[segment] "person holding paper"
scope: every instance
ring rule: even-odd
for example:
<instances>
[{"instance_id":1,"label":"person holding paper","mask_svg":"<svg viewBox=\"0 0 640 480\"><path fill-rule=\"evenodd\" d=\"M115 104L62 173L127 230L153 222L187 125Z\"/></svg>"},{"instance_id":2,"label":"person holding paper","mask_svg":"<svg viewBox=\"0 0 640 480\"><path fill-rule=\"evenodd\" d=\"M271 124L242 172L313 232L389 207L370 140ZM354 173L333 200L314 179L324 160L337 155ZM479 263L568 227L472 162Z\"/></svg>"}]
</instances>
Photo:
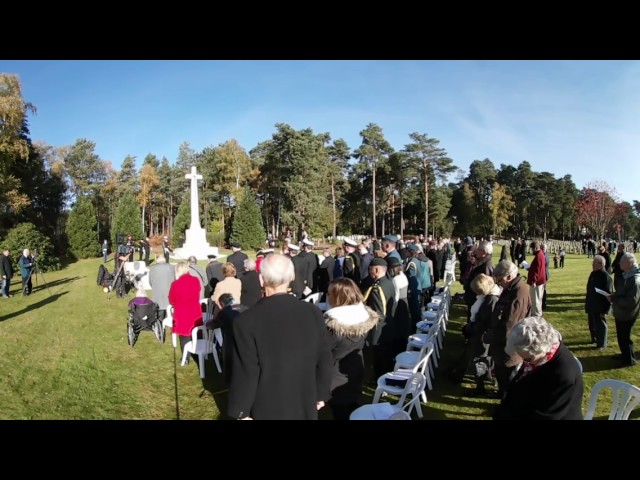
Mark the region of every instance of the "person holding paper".
<instances>
[{"instance_id":1,"label":"person holding paper","mask_svg":"<svg viewBox=\"0 0 640 480\"><path fill-rule=\"evenodd\" d=\"M585 312L588 317L588 326L590 334L591 342L596 344L596 348L603 351L607 345L608 328L606 321L606 316L610 308L609 298L599 293L598 290L611 294L611 279L605 268L605 260L601 255L597 255L593 258L592 267L592 271L588 279L585 303Z\"/></svg>"}]
</instances>

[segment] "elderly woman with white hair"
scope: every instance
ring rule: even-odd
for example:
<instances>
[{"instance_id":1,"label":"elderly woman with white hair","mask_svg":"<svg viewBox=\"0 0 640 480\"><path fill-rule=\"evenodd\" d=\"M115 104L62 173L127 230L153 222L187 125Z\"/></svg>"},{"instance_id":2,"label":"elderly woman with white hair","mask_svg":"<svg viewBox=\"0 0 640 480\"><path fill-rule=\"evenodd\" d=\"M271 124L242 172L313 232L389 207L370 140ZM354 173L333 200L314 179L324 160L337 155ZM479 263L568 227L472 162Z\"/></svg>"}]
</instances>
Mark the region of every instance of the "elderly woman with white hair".
<instances>
[{"instance_id":1,"label":"elderly woman with white hair","mask_svg":"<svg viewBox=\"0 0 640 480\"><path fill-rule=\"evenodd\" d=\"M573 355L562 342L561 335L543 317L527 317L513 327L507 337L506 351L508 355L516 354L523 359L523 363L510 384L500 405L494 413L494 420L582 420L582 399L584 390L581 369Z\"/></svg>"}]
</instances>

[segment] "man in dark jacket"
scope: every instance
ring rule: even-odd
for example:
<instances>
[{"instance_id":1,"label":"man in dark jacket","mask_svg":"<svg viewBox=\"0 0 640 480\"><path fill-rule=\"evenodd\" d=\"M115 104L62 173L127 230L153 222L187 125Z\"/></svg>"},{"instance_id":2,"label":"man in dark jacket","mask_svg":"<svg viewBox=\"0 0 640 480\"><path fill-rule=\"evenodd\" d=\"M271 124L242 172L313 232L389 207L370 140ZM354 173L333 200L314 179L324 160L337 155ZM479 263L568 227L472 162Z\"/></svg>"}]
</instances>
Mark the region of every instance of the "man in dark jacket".
<instances>
[{"instance_id":1,"label":"man in dark jacket","mask_svg":"<svg viewBox=\"0 0 640 480\"><path fill-rule=\"evenodd\" d=\"M615 320L618 344L622 354L615 357L621 359L624 364L629 366L637 364L635 356L633 343L631 339L631 330L640 313L640 269L635 255L631 253L625 253L620 260L620 267L623 272L623 276L624 282L621 289L617 291L609 297L613 307L613 313Z\"/></svg>"},{"instance_id":2,"label":"man in dark jacket","mask_svg":"<svg viewBox=\"0 0 640 480\"><path fill-rule=\"evenodd\" d=\"M244 260L248 258L248 257L245 253L241 251L242 245L238 242L231 242L230 246L233 253L227 257L227 261L233 264L236 269L236 278L240 276L244 270Z\"/></svg>"},{"instance_id":3,"label":"man in dark jacket","mask_svg":"<svg viewBox=\"0 0 640 480\"><path fill-rule=\"evenodd\" d=\"M207 285L205 288L205 297L210 297L215 289L217 283L223 280L224 276L222 270L222 265L217 259L217 255L211 254L207 255L209 262L205 269L207 281Z\"/></svg>"},{"instance_id":4,"label":"man in dark jacket","mask_svg":"<svg viewBox=\"0 0 640 480\"><path fill-rule=\"evenodd\" d=\"M494 308L488 330L483 335L483 343L490 344L489 352L495 363L495 375L498 382L498 396L503 396L510 381L515 371L515 366L518 361L517 357L508 357L505 351L507 333L520 321L530 315L531 309L531 297L525 279L520 276L517 265L507 260L498 263L494 270L494 277L497 284L501 286L503 290Z\"/></svg>"},{"instance_id":5,"label":"man in dark jacket","mask_svg":"<svg viewBox=\"0 0 640 480\"><path fill-rule=\"evenodd\" d=\"M614 288L617 290L621 288L624 283L623 272L620 267L620 261L625 252L623 243L617 244L617 250L616 255L611 265L612 271L614 276L613 280Z\"/></svg>"},{"instance_id":6,"label":"man in dark jacket","mask_svg":"<svg viewBox=\"0 0 640 480\"><path fill-rule=\"evenodd\" d=\"M602 256L596 255L593 260L592 265L592 271L588 279L585 304L585 312L588 316L588 325L591 337L591 342L596 344L596 348L603 350L607 347L607 330L606 316L611 306L607 296L597 293L596 288L602 291L610 294L612 292L611 285L611 279L605 268L605 261Z\"/></svg>"},{"instance_id":7,"label":"man in dark jacket","mask_svg":"<svg viewBox=\"0 0 640 480\"><path fill-rule=\"evenodd\" d=\"M166 263L169 264L170 260L170 255L173 251L173 250L170 246L168 236L164 236L163 239L163 253Z\"/></svg>"},{"instance_id":8,"label":"man in dark jacket","mask_svg":"<svg viewBox=\"0 0 640 480\"><path fill-rule=\"evenodd\" d=\"M272 253L263 260L260 273L266 295L255 306L240 314L233 322L232 327L235 344L232 355L233 373L230 386L227 412L232 418L243 419L305 420L318 418L317 412L329 398L332 372L332 360L329 338L320 309L309 303L300 301L287 293L288 287L294 276L293 264L288 257Z\"/></svg>"},{"instance_id":9,"label":"man in dark jacket","mask_svg":"<svg viewBox=\"0 0 640 480\"><path fill-rule=\"evenodd\" d=\"M394 319L396 307L395 298L395 289L392 281L386 276L388 265L387 260L380 258L375 258L370 262L369 275L373 283L364 294L364 303L378 314L379 319L377 327L370 332L367 341L369 345L373 347L373 362L374 374L376 379L380 376L392 370L394 365L393 353L393 343L395 339L395 324Z\"/></svg>"},{"instance_id":10,"label":"man in dark jacket","mask_svg":"<svg viewBox=\"0 0 640 480\"><path fill-rule=\"evenodd\" d=\"M252 259L246 259L244 262L244 273L239 276L241 283L241 292L242 304L249 308L254 306L262 296L262 288L260 282L259 275L256 271L256 262Z\"/></svg>"},{"instance_id":11,"label":"man in dark jacket","mask_svg":"<svg viewBox=\"0 0 640 480\"><path fill-rule=\"evenodd\" d=\"M334 280L334 272L336 260L331 254L331 249L328 247L324 247L323 252L324 258L319 267L318 286L318 290L323 293L321 301L326 301L326 296L330 282Z\"/></svg>"},{"instance_id":12,"label":"man in dark jacket","mask_svg":"<svg viewBox=\"0 0 640 480\"><path fill-rule=\"evenodd\" d=\"M1 290L3 298L8 298L12 295L9 294L11 280L13 276L14 272L10 255L9 249L3 249L3 253L0 257L0 275L2 279L2 285Z\"/></svg>"}]
</instances>

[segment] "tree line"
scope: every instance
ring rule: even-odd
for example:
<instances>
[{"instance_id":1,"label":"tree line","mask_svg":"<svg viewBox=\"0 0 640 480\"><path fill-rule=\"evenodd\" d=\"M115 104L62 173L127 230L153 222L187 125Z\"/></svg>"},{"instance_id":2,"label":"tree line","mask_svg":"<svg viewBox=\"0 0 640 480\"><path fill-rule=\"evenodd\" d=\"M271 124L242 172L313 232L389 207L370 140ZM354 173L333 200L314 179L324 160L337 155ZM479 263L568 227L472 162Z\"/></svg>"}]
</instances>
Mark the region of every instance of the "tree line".
<instances>
[{"instance_id":1,"label":"tree line","mask_svg":"<svg viewBox=\"0 0 640 480\"><path fill-rule=\"evenodd\" d=\"M315 133L311 128L297 130L284 123L277 123L272 137L247 150L234 139L196 151L184 141L174 162L149 152L136 168L137 158L127 155L118 169L95 153L96 143L81 137L73 145L56 147L31 142L27 116L37 108L24 100L17 75L0 74L0 199L2 203L0 237L4 239L11 229L23 223L35 225L40 233L50 239L57 251L81 257L97 256L101 239L108 238L113 243L119 231L139 236L170 235L176 244L189 224L189 192L185 175L194 164L203 178L199 194L202 225L209 233L211 242L220 246L231 237L243 237L233 226L240 201L252 201L258 206L263 230L280 239L288 229L295 234L305 230L315 238L361 233L380 237L389 232L405 235L455 235L575 238L585 233L597 236L637 236L640 232L640 203L619 202L612 187L594 182L579 191L569 174L558 178L550 172L535 172L525 160L517 166L501 164L497 169L490 159L474 160L466 173L456 166L438 140L425 133L411 132L401 150L395 150L385 138L382 127L370 122L360 133L360 144L353 148L340 138L334 140L328 132Z\"/></svg>"}]
</instances>

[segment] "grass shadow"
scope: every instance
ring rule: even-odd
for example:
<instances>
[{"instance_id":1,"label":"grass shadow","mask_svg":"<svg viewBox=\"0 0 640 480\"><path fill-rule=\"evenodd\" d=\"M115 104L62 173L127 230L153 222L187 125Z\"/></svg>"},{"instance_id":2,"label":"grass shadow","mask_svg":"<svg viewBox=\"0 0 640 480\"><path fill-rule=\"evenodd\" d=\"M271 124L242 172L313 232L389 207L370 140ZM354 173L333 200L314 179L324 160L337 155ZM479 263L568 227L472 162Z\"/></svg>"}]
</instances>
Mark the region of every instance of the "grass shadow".
<instances>
[{"instance_id":1,"label":"grass shadow","mask_svg":"<svg viewBox=\"0 0 640 480\"><path fill-rule=\"evenodd\" d=\"M54 295L48 296L43 299L39 301L29 305L23 309L9 314L4 316L0 317L0 322L3 322L12 318L17 317L21 315L54 302L58 300L62 296L70 292L66 291Z\"/></svg>"},{"instance_id":2,"label":"grass shadow","mask_svg":"<svg viewBox=\"0 0 640 480\"><path fill-rule=\"evenodd\" d=\"M224 365L222 365L223 373L219 373L212 356L208 356L205 360L205 378L201 379L203 390L200 396L211 395L219 413L218 420L231 419L226 413L227 409L229 388L225 380L224 369ZM220 361L222 362L222 354L219 352Z\"/></svg>"},{"instance_id":3,"label":"grass shadow","mask_svg":"<svg viewBox=\"0 0 640 480\"><path fill-rule=\"evenodd\" d=\"M38 277L33 277L32 284L33 282L33 289L32 293L41 291L49 288L67 284L75 281L84 278L79 276L73 277L68 277L55 280L50 282L45 280L47 279L42 274L38 274Z\"/></svg>"}]
</instances>

